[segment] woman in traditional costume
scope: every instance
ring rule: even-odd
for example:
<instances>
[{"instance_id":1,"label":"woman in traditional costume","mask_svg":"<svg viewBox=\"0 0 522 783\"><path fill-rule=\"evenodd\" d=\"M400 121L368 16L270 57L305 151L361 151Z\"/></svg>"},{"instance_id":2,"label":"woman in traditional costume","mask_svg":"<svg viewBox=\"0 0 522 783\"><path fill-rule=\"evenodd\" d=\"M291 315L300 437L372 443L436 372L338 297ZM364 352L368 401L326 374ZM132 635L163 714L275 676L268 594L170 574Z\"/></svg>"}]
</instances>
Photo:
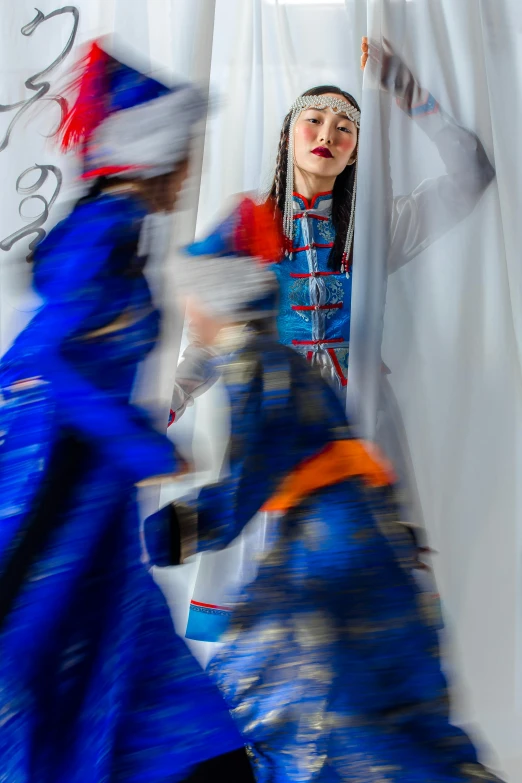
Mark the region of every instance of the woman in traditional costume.
<instances>
[{"instance_id":1,"label":"woman in traditional costume","mask_svg":"<svg viewBox=\"0 0 522 783\"><path fill-rule=\"evenodd\" d=\"M286 252L275 268L280 288L280 307L277 324L280 341L293 347L320 369L340 394L348 382L352 279L360 110L355 97L337 87L327 85L308 90L294 102L283 123L274 178L269 194L283 214ZM393 94L403 112L414 121L435 145L446 167L446 173L437 179L423 181L412 193L394 200L388 257L388 271L393 271L409 261L471 212L495 174L483 146L474 133L459 126L440 106L434 97L421 87L409 69L385 40L380 48L363 39L362 66L366 66L369 53L378 63L381 88ZM364 259L355 259L355 264L364 263Z\"/></svg>"},{"instance_id":2,"label":"woman in traditional costume","mask_svg":"<svg viewBox=\"0 0 522 783\"><path fill-rule=\"evenodd\" d=\"M33 283L44 304L0 361L2 447L0 461L0 780L8 783L167 782L185 779L199 763L243 746L221 697L175 634L167 605L142 562L136 485L155 476L176 473L181 468L170 443L129 400L136 371L157 340L160 322L143 271L147 259L139 239L145 218L154 211L172 210L186 174L190 143L207 103L195 87L182 83L169 87L123 64L94 43L74 85L79 93L61 128L62 146L81 150L85 178L94 184L34 251Z\"/></svg>"}]
</instances>

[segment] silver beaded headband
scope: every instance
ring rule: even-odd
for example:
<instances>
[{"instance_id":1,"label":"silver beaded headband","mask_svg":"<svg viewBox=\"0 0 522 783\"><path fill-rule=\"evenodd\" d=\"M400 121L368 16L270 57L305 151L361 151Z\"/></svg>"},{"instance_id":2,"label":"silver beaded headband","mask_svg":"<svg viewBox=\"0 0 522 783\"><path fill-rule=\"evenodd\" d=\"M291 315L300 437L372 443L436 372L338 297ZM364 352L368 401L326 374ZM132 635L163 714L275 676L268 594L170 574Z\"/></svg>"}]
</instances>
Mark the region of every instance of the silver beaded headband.
<instances>
[{"instance_id":1,"label":"silver beaded headband","mask_svg":"<svg viewBox=\"0 0 522 783\"><path fill-rule=\"evenodd\" d=\"M322 109L329 108L335 113L343 113L359 127L361 114L357 108L341 97L337 98L331 96L319 95L307 95L298 97L291 108L292 112L299 111L309 108L313 108Z\"/></svg>"},{"instance_id":2,"label":"silver beaded headband","mask_svg":"<svg viewBox=\"0 0 522 783\"><path fill-rule=\"evenodd\" d=\"M360 111L344 99L321 95L311 95L298 97L291 108L287 156L287 169L283 229L291 247L293 239L293 202L294 180L294 134L295 124L302 111L306 109L314 108L319 110L329 108L336 113L344 113L359 129L361 115ZM343 253L341 269L348 273L348 263L354 235L355 205L355 199L357 179L357 169L354 179L350 217L345 246Z\"/></svg>"}]
</instances>

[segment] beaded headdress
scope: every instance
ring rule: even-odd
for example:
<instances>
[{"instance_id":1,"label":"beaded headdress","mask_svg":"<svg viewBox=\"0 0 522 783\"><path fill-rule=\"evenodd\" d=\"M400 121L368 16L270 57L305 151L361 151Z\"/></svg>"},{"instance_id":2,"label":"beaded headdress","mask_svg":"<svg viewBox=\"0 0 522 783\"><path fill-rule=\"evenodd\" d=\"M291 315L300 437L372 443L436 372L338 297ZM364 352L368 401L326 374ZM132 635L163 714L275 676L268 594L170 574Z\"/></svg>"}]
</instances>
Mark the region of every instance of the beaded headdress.
<instances>
[{"instance_id":1,"label":"beaded headdress","mask_svg":"<svg viewBox=\"0 0 522 783\"><path fill-rule=\"evenodd\" d=\"M287 171L283 223L284 233L290 247L292 246L293 234L293 202L294 180L294 134L295 124L302 111L306 109L314 108L319 110L329 108L336 113L344 113L359 129L361 113L358 109L342 97L337 98L329 95L307 95L297 98L291 108L291 114L290 118L287 157ZM350 216L346 240L342 258L342 271L348 270L348 263L352 245L354 233L355 210L357 175L357 168L355 170ZM356 161L353 165L357 166Z\"/></svg>"}]
</instances>

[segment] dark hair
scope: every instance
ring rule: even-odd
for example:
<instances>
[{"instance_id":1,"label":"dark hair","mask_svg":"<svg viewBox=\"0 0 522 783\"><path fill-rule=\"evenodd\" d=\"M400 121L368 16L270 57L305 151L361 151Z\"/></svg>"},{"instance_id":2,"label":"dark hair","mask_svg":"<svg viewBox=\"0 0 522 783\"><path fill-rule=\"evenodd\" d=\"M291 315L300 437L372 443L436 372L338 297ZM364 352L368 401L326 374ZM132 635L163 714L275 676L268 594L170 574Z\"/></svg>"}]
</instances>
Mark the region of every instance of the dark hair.
<instances>
[{"instance_id":1,"label":"dark hair","mask_svg":"<svg viewBox=\"0 0 522 783\"><path fill-rule=\"evenodd\" d=\"M99 176L92 180L89 185L87 192L82 195L76 204L81 204L98 198L104 190L110 183L108 176Z\"/></svg>"},{"instance_id":2,"label":"dark hair","mask_svg":"<svg viewBox=\"0 0 522 783\"><path fill-rule=\"evenodd\" d=\"M341 269L342 260L350 218L354 186L355 172L355 166L349 165L336 178L333 190L332 221L336 232L334 244L329 254L328 267L336 272ZM285 116L281 133L274 178L268 196L274 200L282 214L284 213L287 172L287 154L289 129L292 111ZM330 85L324 85L307 90L302 96L317 96L331 93L339 95L360 111L359 105L353 96L337 87ZM348 268L352 264L353 246L348 261Z\"/></svg>"},{"instance_id":3,"label":"dark hair","mask_svg":"<svg viewBox=\"0 0 522 783\"><path fill-rule=\"evenodd\" d=\"M175 175L177 171L186 164L186 160L182 160L172 171L146 179L141 180L141 187L142 195L148 203L150 208L161 206L168 203L166 194L171 177ZM96 199L102 194L104 190L112 186L120 184L127 184L131 181L120 177L108 177L103 175L95 178L91 183L88 190L80 199L78 203L82 203Z\"/></svg>"}]
</instances>

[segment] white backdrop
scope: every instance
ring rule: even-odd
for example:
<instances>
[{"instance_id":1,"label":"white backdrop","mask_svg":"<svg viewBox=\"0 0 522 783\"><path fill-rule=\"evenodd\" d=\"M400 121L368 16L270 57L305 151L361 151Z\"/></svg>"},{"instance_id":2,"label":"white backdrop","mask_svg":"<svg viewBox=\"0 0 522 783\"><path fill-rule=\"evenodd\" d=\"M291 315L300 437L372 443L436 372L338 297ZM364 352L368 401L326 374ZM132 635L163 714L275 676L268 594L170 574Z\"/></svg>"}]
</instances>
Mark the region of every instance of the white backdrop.
<instances>
[{"instance_id":1,"label":"white backdrop","mask_svg":"<svg viewBox=\"0 0 522 783\"><path fill-rule=\"evenodd\" d=\"M520 364L521 265L516 249L520 229L515 215L520 204L520 154L516 142L521 104L511 93L521 76L514 53L521 22L521 10L502 2L374 2L369 30L389 36L420 79L458 123L477 132L496 166L497 178L471 216L388 279L382 349L383 362L391 369L390 381L403 418L425 522L433 547L440 553L434 563L450 630L451 660L457 671L459 717L475 719L492 743L513 780L518 780L522 770L520 748L521 715L520 574L522 399ZM380 230L370 215L374 204L378 215L380 195L388 184L386 166L372 166L384 141L389 144L392 194L408 193L424 178L442 173L441 162L424 135L393 106L388 124L370 91L363 93L363 110L369 110L372 125L365 124L362 153L366 176L362 180L354 279L354 338L366 332L354 349L371 346L367 333L380 340L379 321L372 309L372 292L366 293L365 283L378 279L375 268L384 263L374 234ZM360 407L366 426L371 427L373 414L372 381L366 355L353 354L351 386L364 395Z\"/></svg>"},{"instance_id":2,"label":"white backdrop","mask_svg":"<svg viewBox=\"0 0 522 783\"><path fill-rule=\"evenodd\" d=\"M375 382L382 335L382 352L403 419L425 521L437 557L435 567L451 633L450 660L457 694L458 718L473 722L491 745L493 762L514 783L522 778L522 621L521 614L522 450L521 305L522 183L520 153L522 61L522 11L515 0L266 0L76 0L80 15L76 43L113 31L155 68L208 82L217 107L207 124L201 181L197 160L181 218L174 222L174 245L188 239L195 229L204 230L234 192L268 186L282 119L295 96L310 85L335 82L362 100L363 117L353 305L354 339L349 385L363 394L355 401L367 431L371 432L375 416ZM389 118L358 69L360 37L387 34L419 78L458 123L478 133L495 165L497 178L470 217L388 279L383 332L380 328L379 304L385 294L372 283L382 278L386 231L382 218L382 194L391 182L394 194L407 193L426 177L442 173L442 163L433 147L393 106ZM29 0L0 0L1 103L8 105L32 96L23 82L54 59L64 47L72 29L71 13L42 22L30 37L19 32L37 13ZM61 159L43 137L57 119L57 109L40 101L41 112L25 114L15 125L8 147L0 155L0 242L24 224L18 214L17 177L34 163L61 166L65 184L44 228L58 219L75 172L73 162ZM24 261L27 239L0 253L0 342L3 350L35 304L27 289L29 269ZM149 366L155 377L154 397L166 408L181 335L181 319L172 306L175 283L174 249L158 286L157 268L150 269L167 311L164 342ZM209 437L212 399L195 410L200 438ZM47 77L56 92L75 53ZM173 594L189 573L163 574ZM211 431L216 465L225 434ZM63 6L58 0L40 0L43 15ZM55 184L51 173L39 192L49 199ZM0 134L17 111L0 113ZM33 200L25 205L26 214L34 215L43 205ZM26 186L37 178L34 172L21 183Z\"/></svg>"}]
</instances>

